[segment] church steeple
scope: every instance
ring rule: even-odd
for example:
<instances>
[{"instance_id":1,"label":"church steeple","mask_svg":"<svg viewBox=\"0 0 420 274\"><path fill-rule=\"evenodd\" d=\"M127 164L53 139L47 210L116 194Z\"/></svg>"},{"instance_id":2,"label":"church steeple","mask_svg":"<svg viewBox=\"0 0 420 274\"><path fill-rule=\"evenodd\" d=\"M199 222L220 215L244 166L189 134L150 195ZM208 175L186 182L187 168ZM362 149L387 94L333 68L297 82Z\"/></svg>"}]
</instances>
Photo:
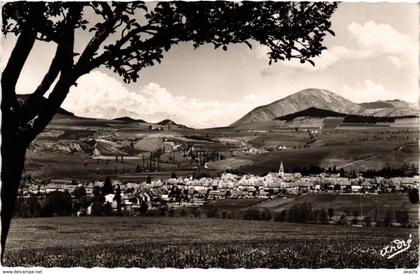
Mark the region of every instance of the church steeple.
<instances>
[{"instance_id":1,"label":"church steeple","mask_svg":"<svg viewBox=\"0 0 420 274\"><path fill-rule=\"evenodd\" d=\"M281 162L278 175L280 176L278 177L284 177L284 169L282 161Z\"/></svg>"}]
</instances>

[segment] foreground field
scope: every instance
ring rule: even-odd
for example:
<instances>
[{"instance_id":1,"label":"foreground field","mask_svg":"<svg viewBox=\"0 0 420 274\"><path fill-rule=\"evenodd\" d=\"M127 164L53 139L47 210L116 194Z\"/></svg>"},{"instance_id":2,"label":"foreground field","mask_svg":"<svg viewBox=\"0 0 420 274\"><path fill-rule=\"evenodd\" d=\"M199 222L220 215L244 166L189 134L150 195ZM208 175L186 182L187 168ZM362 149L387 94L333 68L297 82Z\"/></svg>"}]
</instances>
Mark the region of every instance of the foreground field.
<instances>
[{"instance_id":1,"label":"foreground field","mask_svg":"<svg viewBox=\"0 0 420 274\"><path fill-rule=\"evenodd\" d=\"M13 220L4 262L4 266L87 267L103 266L108 267L170 267L183 268L188 267L211 268L352 268L415 268L418 263L418 230L412 229L364 227L347 227L295 224L271 222L196 218L86 217L82 218L68 217L67 218L17 219ZM390 259L380 256L380 250L396 239L407 240L411 233L413 242L408 250Z\"/></svg>"}]
</instances>

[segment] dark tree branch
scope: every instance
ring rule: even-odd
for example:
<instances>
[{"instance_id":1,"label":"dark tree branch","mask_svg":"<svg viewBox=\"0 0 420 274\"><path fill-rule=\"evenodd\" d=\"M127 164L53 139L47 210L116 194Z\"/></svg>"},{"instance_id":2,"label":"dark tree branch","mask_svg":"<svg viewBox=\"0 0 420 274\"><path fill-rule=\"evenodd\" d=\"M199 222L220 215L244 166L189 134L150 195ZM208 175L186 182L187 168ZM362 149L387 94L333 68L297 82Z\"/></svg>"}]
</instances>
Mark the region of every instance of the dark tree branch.
<instances>
[{"instance_id":1,"label":"dark tree branch","mask_svg":"<svg viewBox=\"0 0 420 274\"><path fill-rule=\"evenodd\" d=\"M106 12L107 16L106 22L102 24L96 32L94 36L90 41L83 52L78 61L76 67L83 71L84 71L83 67L87 65L90 60L94 55L101 45L108 37L114 30L115 25L121 16L121 14L123 11L123 6L121 5L117 6L113 12L108 4L102 1L100 4Z\"/></svg>"},{"instance_id":2,"label":"dark tree branch","mask_svg":"<svg viewBox=\"0 0 420 274\"><path fill-rule=\"evenodd\" d=\"M70 7L65 22L63 29L63 39L60 47L57 48L57 52L60 48L60 61L61 69L60 78L49 96L42 104L42 106L39 111L32 120L28 122L22 133L26 142L30 143L48 124L51 120L66 97L71 87L77 79L74 72L73 67L74 63L73 59L74 55L74 41L75 25L79 19L82 11L82 5L75 5Z\"/></svg>"},{"instance_id":3,"label":"dark tree branch","mask_svg":"<svg viewBox=\"0 0 420 274\"><path fill-rule=\"evenodd\" d=\"M30 104L35 103L39 102L40 98L42 98L51 86L59 74L61 69L61 62L62 56L64 52L63 45L63 43L59 43L57 46L56 52L54 57L51 63L48 71L45 75L39 86L37 88L25 102L25 106L32 105Z\"/></svg>"},{"instance_id":4,"label":"dark tree branch","mask_svg":"<svg viewBox=\"0 0 420 274\"><path fill-rule=\"evenodd\" d=\"M37 88L26 100L24 104L20 110L20 124L23 125L27 124L28 122L36 116L42 106L42 101L43 97L48 90L56 79L60 72L61 68L61 61L64 50L63 44L62 42L57 45L56 53L51 63L48 71L45 75L39 86Z\"/></svg>"},{"instance_id":5,"label":"dark tree branch","mask_svg":"<svg viewBox=\"0 0 420 274\"><path fill-rule=\"evenodd\" d=\"M1 79L2 93L2 108L3 114L16 111L17 103L16 95L15 90L16 84L28 56L34 44L35 40L36 34L30 26L27 26L22 32L19 36L15 46L13 50L6 66L3 71Z\"/></svg>"}]
</instances>

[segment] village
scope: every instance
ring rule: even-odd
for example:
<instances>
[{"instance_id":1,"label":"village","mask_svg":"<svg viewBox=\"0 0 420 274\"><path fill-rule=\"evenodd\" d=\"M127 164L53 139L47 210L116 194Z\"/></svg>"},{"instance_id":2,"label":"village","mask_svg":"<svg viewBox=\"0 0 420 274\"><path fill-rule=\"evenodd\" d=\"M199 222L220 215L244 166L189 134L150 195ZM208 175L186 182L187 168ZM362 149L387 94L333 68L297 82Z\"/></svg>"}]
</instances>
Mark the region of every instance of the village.
<instances>
[{"instance_id":1,"label":"village","mask_svg":"<svg viewBox=\"0 0 420 274\"><path fill-rule=\"evenodd\" d=\"M129 215L133 214L138 211L141 206L145 204L148 211L158 211L163 208L170 209L192 207L196 208L214 200L227 199L270 199L283 195L303 195L311 193L336 193L340 195L377 195L381 193L404 192L413 189L417 189L420 181L420 176L387 178L381 177L365 178L360 175L355 178L341 177L339 173L324 173L308 176L303 176L299 173L286 173L281 162L278 173L271 172L264 176L259 176L247 174L242 176L224 172L220 177L212 178L204 177L196 180L193 176L177 177L174 172L170 178L153 180L149 177L144 182L127 182L120 180L109 180L113 190L104 196L105 203L109 203L113 212L120 210ZM82 189L87 197L93 197L95 193L95 188L100 189L104 187L105 182L98 180L83 184L74 180L51 180L46 184L22 183L19 197L24 198L35 197L40 200L44 199L50 192L64 192L70 194L74 199L78 190ZM91 205L86 208L81 208L77 215L92 215ZM118 189L118 199L116 199L115 189Z\"/></svg>"}]
</instances>

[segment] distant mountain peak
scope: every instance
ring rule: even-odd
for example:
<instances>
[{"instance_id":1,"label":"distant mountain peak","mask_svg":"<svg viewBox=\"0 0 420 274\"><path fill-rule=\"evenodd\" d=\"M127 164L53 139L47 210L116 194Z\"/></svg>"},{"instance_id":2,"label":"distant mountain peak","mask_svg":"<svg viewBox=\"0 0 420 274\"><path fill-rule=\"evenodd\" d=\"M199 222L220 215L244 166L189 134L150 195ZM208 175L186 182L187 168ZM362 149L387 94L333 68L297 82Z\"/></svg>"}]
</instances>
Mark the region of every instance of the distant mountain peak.
<instances>
[{"instance_id":1,"label":"distant mountain peak","mask_svg":"<svg viewBox=\"0 0 420 274\"><path fill-rule=\"evenodd\" d=\"M157 123L157 124L162 125L176 125L178 124L173 121L169 119L164 119L166 120L163 120Z\"/></svg>"},{"instance_id":2,"label":"distant mountain peak","mask_svg":"<svg viewBox=\"0 0 420 274\"><path fill-rule=\"evenodd\" d=\"M331 91L325 89L311 88L307 88L266 105L263 105L255 108L231 125L233 127L254 123L273 120L273 119L306 110L312 108L325 110L339 113L383 117L390 117L418 115L418 106L398 99L383 101L370 102L358 104L351 101Z\"/></svg>"},{"instance_id":3,"label":"distant mountain peak","mask_svg":"<svg viewBox=\"0 0 420 274\"><path fill-rule=\"evenodd\" d=\"M302 94L307 93L320 93L327 94L335 96L340 96L335 93L331 91L326 89L314 88L308 88L304 89L293 94L297 94L302 93Z\"/></svg>"},{"instance_id":4,"label":"distant mountain peak","mask_svg":"<svg viewBox=\"0 0 420 274\"><path fill-rule=\"evenodd\" d=\"M361 106L348 100L341 96L335 93L325 89L308 88L287 96L270 104L258 107L251 111L239 120L232 124L232 126L262 121L269 121L274 119L274 118L301 111L311 107L329 110L341 113L354 113L360 110Z\"/></svg>"}]
</instances>

